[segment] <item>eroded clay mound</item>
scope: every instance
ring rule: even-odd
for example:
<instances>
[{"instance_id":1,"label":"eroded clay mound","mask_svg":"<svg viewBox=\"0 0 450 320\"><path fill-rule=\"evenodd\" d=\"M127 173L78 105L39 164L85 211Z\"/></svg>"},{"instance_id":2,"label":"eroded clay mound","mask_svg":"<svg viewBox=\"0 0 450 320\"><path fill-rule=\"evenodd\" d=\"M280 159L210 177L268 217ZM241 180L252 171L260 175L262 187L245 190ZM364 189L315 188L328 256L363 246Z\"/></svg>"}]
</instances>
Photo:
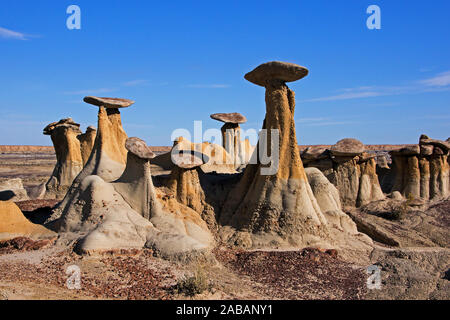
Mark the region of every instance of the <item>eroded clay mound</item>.
<instances>
[{"instance_id":1,"label":"eroded clay mound","mask_svg":"<svg viewBox=\"0 0 450 320\"><path fill-rule=\"evenodd\" d=\"M0 241L13 239L19 237L25 237L33 239L49 239L58 236L53 232L40 225L33 224L27 219L25 217L15 203L8 201L0 201Z\"/></svg>"},{"instance_id":2,"label":"eroded clay mound","mask_svg":"<svg viewBox=\"0 0 450 320\"><path fill-rule=\"evenodd\" d=\"M14 178L16 179L11 179L0 181L0 201L15 201L13 202L28 200L28 194L23 185L22 179L18 178Z\"/></svg>"}]
</instances>

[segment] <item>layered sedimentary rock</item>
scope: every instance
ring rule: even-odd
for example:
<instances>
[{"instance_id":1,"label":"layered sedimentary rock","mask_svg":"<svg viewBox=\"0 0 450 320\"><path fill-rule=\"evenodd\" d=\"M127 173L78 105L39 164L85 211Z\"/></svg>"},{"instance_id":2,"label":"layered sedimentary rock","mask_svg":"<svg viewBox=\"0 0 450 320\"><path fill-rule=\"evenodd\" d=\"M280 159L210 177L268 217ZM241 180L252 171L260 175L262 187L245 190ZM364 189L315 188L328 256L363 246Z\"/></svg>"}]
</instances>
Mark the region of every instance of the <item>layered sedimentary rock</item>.
<instances>
[{"instance_id":1,"label":"layered sedimentary rock","mask_svg":"<svg viewBox=\"0 0 450 320\"><path fill-rule=\"evenodd\" d=\"M393 161L393 168L395 176L395 182L392 191L398 191L405 197L427 200L444 198L450 195L449 157L450 143L448 142L428 138L426 135L422 135L419 140L419 144L392 151L391 154Z\"/></svg>"},{"instance_id":2,"label":"layered sedimentary rock","mask_svg":"<svg viewBox=\"0 0 450 320\"><path fill-rule=\"evenodd\" d=\"M279 159L273 159L271 164L262 164L259 156L256 164L249 164L246 168L242 178L235 188L231 191L221 213L220 220L222 224L232 227L231 232L223 235L226 241L233 244L248 247L254 247L270 245L310 245L319 241L327 235L326 221L308 183L306 175L298 152L294 118L295 104L294 92L287 87L286 82L298 80L306 76L308 72L306 68L293 64L278 62L271 62L261 65L251 72L245 75L246 80L266 88L266 116L262 130L267 130L267 139L259 139L257 149L267 155L277 153L270 147L279 141ZM270 165L275 165L279 161L276 171L265 175L265 169L269 169Z\"/></svg>"},{"instance_id":3,"label":"layered sedimentary rock","mask_svg":"<svg viewBox=\"0 0 450 320\"><path fill-rule=\"evenodd\" d=\"M52 175L46 184L45 198L60 199L64 197L75 178L83 168L83 161L81 153L80 141L76 138L81 132L79 128L81 126L74 122L70 117L50 124L44 128L43 133L46 135L50 135L53 143L56 155L57 161Z\"/></svg>"},{"instance_id":4,"label":"layered sedimentary rock","mask_svg":"<svg viewBox=\"0 0 450 320\"><path fill-rule=\"evenodd\" d=\"M33 224L25 217L15 203L8 201L0 201L0 241L13 239L19 237L25 237L37 240L38 239L47 239L57 237L56 233L53 232L40 225Z\"/></svg>"},{"instance_id":5,"label":"layered sedimentary rock","mask_svg":"<svg viewBox=\"0 0 450 320\"><path fill-rule=\"evenodd\" d=\"M217 113L210 115L211 118L224 123L221 129L222 135L222 145L229 154L233 158L234 164L236 168L249 162L253 150L248 139L241 140L241 131L240 124L247 122L246 117L239 113Z\"/></svg>"},{"instance_id":6,"label":"layered sedimentary rock","mask_svg":"<svg viewBox=\"0 0 450 320\"><path fill-rule=\"evenodd\" d=\"M96 128L92 126L89 126L86 131L85 133L78 135L77 139L78 138L80 142L81 153L83 161L84 166L87 162L89 158L94 145L97 132Z\"/></svg>"},{"instance_id":7,"label":"layered sedimentary rock","mask_svg":"<svg viewBox=\"0 0 450 320\"><path fill-rule=\"evenodd\" d=\"M376 171L376 163L374 154L369 154L364 152L364 145L356 139L347 138L339 141L329 149L314 147L307 148L301 155L306 167L315 167L321 170L330 181L335 185L339 192L341 202L345 206L361 206L373 201L382 200L384 196L379 183Z\"/></svg>"}]
</instances>

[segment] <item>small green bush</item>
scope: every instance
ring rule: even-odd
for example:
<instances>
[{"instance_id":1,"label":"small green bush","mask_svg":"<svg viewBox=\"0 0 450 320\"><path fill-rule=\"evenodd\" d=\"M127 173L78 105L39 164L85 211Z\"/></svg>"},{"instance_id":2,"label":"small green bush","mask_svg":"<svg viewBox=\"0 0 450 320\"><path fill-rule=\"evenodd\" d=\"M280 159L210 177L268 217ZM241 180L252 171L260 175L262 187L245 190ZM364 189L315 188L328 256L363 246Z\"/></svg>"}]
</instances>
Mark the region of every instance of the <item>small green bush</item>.
<instances>
[{"instance_id":1,"label":"small green bush","mask_svg":"<svg viewBox=\"0 0 450 320\"><path fill-rule=\"evenodd\" d=\"M209 282L205 273L201 267L198 267L193 276L185 277L178 282L176 286L176 290L179 294L183 294L187 296L194 296L202 293L207 290L211 290L211 286Z\"/></svg>"}]
</instances>

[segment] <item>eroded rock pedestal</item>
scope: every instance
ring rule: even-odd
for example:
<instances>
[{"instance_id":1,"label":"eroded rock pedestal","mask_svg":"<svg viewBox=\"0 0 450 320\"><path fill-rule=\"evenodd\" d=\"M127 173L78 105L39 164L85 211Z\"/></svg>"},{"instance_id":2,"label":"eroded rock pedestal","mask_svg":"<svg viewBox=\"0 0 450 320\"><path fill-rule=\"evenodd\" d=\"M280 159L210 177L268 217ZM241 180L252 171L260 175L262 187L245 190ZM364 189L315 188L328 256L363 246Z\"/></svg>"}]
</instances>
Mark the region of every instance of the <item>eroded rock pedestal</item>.
<instances>
[{"instance_id":1,"label":"eroded rock pedestal","mask_svg":"<svg viewBox=\"0 0 450 320\"><path fill-rule=\"evenodd\" d=\"M392 191L398 191L405 197L410 198L428 200L438 199L448 197L450 193L449 158L450 143L445 141L430 139L423 134L420 138L419 145L413 145L391 152L395 177L394 185Z\"/></svg>"},{"instance_id":2,"label":"eroded rock pedestal","mask_svg":"<svg viewBox=\"0 0 450 320\"><path fill-rule=\"evenodd\" d=\"M364 145L356 139L347 138L339 141L328 150L324 148L316 147L309 147L301 154L306 167L315 167L321 170L330 181L338 189L341 201L344 206L359 207L373 201L384 199L384 195L381 189L376 171L376 163L374 154L369 154L364 152Z\"/></svg>"},{"instance_id":3,"label":"eroded rock pedestal","mask_svg":"<svg viewBox=\"0 0 450 320\"><path fill-rule=\"evenodd\" d=\"M295 104L294 92L287 87L286 82L298 80L306 76L308 72L306 68L293 64L278 62L270 62L259 66L245 76L246 80L266 88L266 116L263 127L267 132L267 141L258 141L257 150L261 149L268 155L276 153L271 148L272 142L272 135L278 133L278 137L274 135L274 141L279 140L279 162L276 172L266 176L262 170L270 165L263 165L258 156L258 164L248 164L242 178L235 188L229 194L220 217L221 224L230 226L231 230L223 229L223 236L228 243L245 247L280 246L305 246L323 243L325 239L330 239L326 219L322 213L309 184L298 152L294 118Z\"/></svg>"},{"instance_id":4,"label":"eroded rock pedestal","mask_svg":"<svg viewBox=\"0 0 450 320\"><path fill-rule=\"evenodd\" d=\"M240 124L244 123L247 121L246 117L240 114L241 113L218 113L210 115L211 118L225 123L224 124L221 129L222 135L222 144L225 149L230 155L233 159L235 167L238 168L239 166L247 164L249 161L253 150L248 139L242 140L241 137L241 131Z\"/></svg>"},{"instance_id":5,"label":"eroded rock pedestal","mask_svg":"<svg viewBox=\"0 0 450 320\"><path fill-rule=\"evenodd\" d=\"M83 161L81 153L80 141L78 140L77 136L81 134L80 125L74 122L70 117L50 124L44 128L43 134L51 136L56 155L57 161L52 175L46 184L46 188L45 197L52 199L62 199L67 192L73 181L83 168Z\"/></svg>"}]
</instances>

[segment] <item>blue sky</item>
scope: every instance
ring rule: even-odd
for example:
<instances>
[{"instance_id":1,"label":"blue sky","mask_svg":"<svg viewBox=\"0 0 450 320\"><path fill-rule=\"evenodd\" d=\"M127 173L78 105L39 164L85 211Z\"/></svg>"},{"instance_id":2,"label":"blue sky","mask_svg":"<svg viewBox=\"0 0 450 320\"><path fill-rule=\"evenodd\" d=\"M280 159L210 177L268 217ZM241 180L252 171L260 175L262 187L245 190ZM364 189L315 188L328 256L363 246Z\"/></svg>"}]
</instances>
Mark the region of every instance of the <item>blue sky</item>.
<instances>
[{"instance_id":1,"label":"blue sky","mask_svg":"<svg viewBox=\"0 0 450 320\"><path fill-rule=\"evenodd\" d=\"M221 127L219 123L208 118L211 113L237 111L247 116L248 122L243 128L261 128L265 113L264 89L244 80L244 74L264 62L275 60L293 62L308 67L310 76L289 85L296 93L297 105L295 117L299 144L332 144L343 137L355 137L367 144L416 143L421 132L442 140L450 136L450 36L450 1L312 0L280 1L249 0L233 1L180 1L48 0L32 1L16 0L0 2L0 144L52 145L49 137L41 135L45 124L70 116L82 125L83 130L89 125L96 125L97 109L82 102L84 95L120 97L134 99L136 104L122 111L122 118L127 135L141 137L150 145L170 145L171 132L179 127L193 131L193 120L202 120L204 129ZM381 7L381 30L368 30L366 8L373 3ZM67 6L75 4L81 8L81 30L67 30Z\"/></svg>"}]
</instances>

